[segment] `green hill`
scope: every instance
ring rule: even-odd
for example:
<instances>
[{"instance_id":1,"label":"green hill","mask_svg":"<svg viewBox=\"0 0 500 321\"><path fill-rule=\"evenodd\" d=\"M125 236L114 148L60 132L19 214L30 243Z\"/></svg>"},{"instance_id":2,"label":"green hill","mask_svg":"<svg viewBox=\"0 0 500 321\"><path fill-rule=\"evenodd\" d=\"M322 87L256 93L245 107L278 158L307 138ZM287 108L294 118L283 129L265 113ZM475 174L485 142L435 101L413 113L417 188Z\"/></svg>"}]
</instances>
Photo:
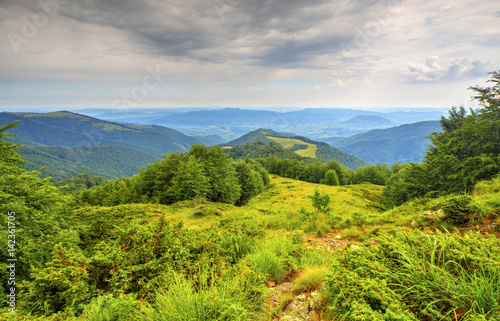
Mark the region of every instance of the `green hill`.
<instances>
[{"instance_id":1,"label":"green hill","mask_svg":"<svg viewBox=\"0 0 500 321\"><path fill-rule=\"evenodd\" d=\"M41 177L53 177L56 182L82 173L87 173L94 175L102 176L109 179L116 179L126 176L132 176L138 173L141 167L155 161L158 157L152 155L143 151L131 148L112 146L93 146L73 147L73 148L61 146L39 146L21 145L19 150L27 162L24 166L30 170L37 170L44 166L41 172Z\"/></svg>"},{"instance_id":2,"label":"green hill","mask_svg":"<svg viewBox=\"0 0 500 321\"><path fill-rule=\"evenodd\" d=\"M228 155L235 160L242 159L252 159L265 158L269 157L274 156L280 159L296 159L300 160L304 158L293 151L285 149L285 148L277 142L271 141L267 144L261 141L256 141L232 147L223 147L224 152Z\"/></svg>"},{"instance_id":3,"label":"green hill","mask_svg":"<svg viewBox=\"0 0 500 321\"><path fill-rule=\"evenodd\" d=\"M426 149L430 142L425 137L433 132L438 132L442 130L438 121L426 121L411 124L407 124L391 128L374 130L339 140L325 140L335 147L345 152L364 159L373 164L382 163L391 164L395 163L416 162L422 161Z\"/></svg>"},{"instance_id":4,"label":"green hill","mask_svg":"<svg viewBox=\"0 0 500 321\"><path fill-rule=\"evenodd\" d=\"M178 131L157 125L126 125L102 120L87 116L65 111L46 113L0 113L0 126L14 122L19 121L18 125L9 131L17 136L12 136L12 141L16 143L23 143L20 152L27 162L26 167L31 170L36 170L45 166L41 173L42 177L52 177L57 181L82 173L88 173L114 179L137 174L142 166L153 162L163 154L174 152L186 152L194 143L203 143L200 139L185 135Z\"/></svg>"},{"instance_id":5,"label":"green hill","mask_svg":"<svg viewBox=\"0 0 500 321\"><path fill-rule=\"evenodd\" d=\"M328 162L335 160L345 167L354 170L360 167L371 165L367 161L341 151L323 142L318 142L301 136L297 136L287 133L279 133L269 129L262 128L251 132L237 139L223 145L231 147L256 142L261 142L265 144L269 144L273 141L281 145L284 149L292 152L299 156L304 157L316 158L321 161ZM276 156L283 159L284 152L274 147L263 152L263 145L253 145L245 148L246 157L251 158L256 158L263 157L258 155ZM237 149L233 154L237 153L242 154L243 152ZM277 155L272 154L274 149Z\"/></svg>"},{"instance_id":6,"label":"green hill","mask_svg":"<svg viewBox=\"0 0 500 321\"><path fill-rule=\"evenodd\" d=\"M203 142L199 139L185 135L175 130L159 126L143 126L119 124L65 111L60 112L44 113L0 113L0 126L16 121L20 121L17 127L11 130L11 134L16 134L12 141L30 145L75 147L82 146L113 146L135 148L159 157L161 154L179 151L187 151L192 144Z\"/></svg>"}]
</instances>

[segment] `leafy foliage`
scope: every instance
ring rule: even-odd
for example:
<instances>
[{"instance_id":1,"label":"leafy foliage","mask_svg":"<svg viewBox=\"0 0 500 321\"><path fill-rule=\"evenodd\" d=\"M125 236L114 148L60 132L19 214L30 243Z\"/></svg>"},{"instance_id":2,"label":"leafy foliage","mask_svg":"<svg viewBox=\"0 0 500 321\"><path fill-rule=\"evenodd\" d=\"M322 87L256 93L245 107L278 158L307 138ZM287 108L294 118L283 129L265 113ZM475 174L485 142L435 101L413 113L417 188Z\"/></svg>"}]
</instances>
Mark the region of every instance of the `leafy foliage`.
<instances>
[{"instance_id":1,"label":"leafy foliage","mask_svg":"<svg viewBox=\"0 0 500 321\"><path fill-rule=\"evenodd\" d=\"M10 124L0 128L0 211L1 215L0 220L5 228L0 230L3 246L0 250L3 258L17 258L15 273L16 277L14 286L16 287L24 281L33 280L32 267L41 268L50 258L55 245L60 242L74 243L77 238L69 229L71 223L69 218L65 216L65 212L71 207L67 199L59 194L56 188L50 184L47 179L42 179L38 177L39 172L30 172L21 166L23 161L17 152L17 145L4 139L7 135L4 131L11 128L16 124ZM0 289L5 292L8 284L9 274L7 267L8 262L5 260L0 263ZM11 227L7 230L8 222ZM18 236L13 240L12 235Z\"/></svg>"},{"instance_id":2,"label":"leafy foliage","mask_svg":"<svg viewBox=\"0 0 500 321\"><path fill-rule=\"evenodd\" d=\"M500 172L500 72L493 72L490 81L494 85L490 87L470 87L477 95L473 98L478 100L482 107L466 111L464 107L457 108L453 107L449 112L448 117L443 117L440 121L443 131L431 134L430 136L432 144L427 151L423 164L410 164L399 172L389 185L387 193L395 204L399 204L411 198L418 197L442 195L456 193L470 192L478 181L491 179Z\"/></svg>"},{"instance_id":3,"label":"leafy foliage","mask_svg":"<svg viewBox=\"0 0 500 321\"><path fill-rule=\"evenodd\" d=\"M174 153L169 155L165 155L163 160L154 163L143 169L141 173L131 178L125 178L82 192L78 199L83 203L108 206L138 202L169 204L180 201L202 198L207 201L243 205L252 197L263 191L269 183L269 179L264 168L258 162L240 162L236 163L232 160L218 147L208 148L202 145L195 144L187 154Z\"/></svg>"}]
</instances>

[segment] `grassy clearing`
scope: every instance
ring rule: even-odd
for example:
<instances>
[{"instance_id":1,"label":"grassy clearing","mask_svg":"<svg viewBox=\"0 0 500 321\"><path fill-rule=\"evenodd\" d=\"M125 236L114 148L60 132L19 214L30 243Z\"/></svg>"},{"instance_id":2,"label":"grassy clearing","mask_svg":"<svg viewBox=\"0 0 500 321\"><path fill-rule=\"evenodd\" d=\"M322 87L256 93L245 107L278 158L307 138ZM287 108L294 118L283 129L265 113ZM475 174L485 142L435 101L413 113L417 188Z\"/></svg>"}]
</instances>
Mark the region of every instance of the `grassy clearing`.
<instances>
[{"instance_id":1,"label":"grassy clearing","mask_svg":"<svg viewBox=\"0 0 500 321\"><path fill-rule=\"evenodd\" d=\"M287 149L291 148L295 145L306 145L309 147L306 149L302 149L294 151L296 153L301 156L306 157L316 158L317 145L309 143L307 143L303 141L298 139L284 138L280 138L268 136L266 136L266 138L271 139L275 141Z\"/></svg>"}]
</instances>

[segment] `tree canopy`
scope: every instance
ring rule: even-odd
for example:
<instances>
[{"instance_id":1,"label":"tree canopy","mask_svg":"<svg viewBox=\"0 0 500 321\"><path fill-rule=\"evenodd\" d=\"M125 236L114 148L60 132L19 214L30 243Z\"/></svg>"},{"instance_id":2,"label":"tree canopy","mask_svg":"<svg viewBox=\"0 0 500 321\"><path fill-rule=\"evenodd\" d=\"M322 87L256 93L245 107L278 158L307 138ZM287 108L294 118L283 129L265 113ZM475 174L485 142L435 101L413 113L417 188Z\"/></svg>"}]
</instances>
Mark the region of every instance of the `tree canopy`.
<instances>
[{"instance_id":1,"label":"tree canopy","mask_svg":"<svg viewBox=\"0 0 500 321\"><path fill-rule=\"evenodd\" d=\"M443 131L430 134L431 143L422 164L409 164L391 179L387 192L395 204L399 204L409 199L416 197L433 196L454 193L470 192L478 181L490 179L500 172L500 71L491 73L492 77L488 82L494 85L486 87L473 86L469 88L476 94L472 97L479 102L480 107L475 109L471 108L467 111L463 106L451 108L447 117L442 117L440 121Z\"/></svg>"}]
</instances>

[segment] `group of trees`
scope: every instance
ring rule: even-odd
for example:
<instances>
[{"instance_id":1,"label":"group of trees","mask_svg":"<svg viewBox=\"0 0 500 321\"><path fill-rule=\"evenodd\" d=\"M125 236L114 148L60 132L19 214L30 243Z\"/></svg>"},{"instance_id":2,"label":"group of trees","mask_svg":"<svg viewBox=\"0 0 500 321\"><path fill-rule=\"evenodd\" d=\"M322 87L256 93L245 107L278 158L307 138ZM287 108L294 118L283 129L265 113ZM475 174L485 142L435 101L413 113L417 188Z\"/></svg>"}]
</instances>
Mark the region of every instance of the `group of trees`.
<instances>
[{"instance_id":1,"label":"group of trees","mask_svg":"<svg viewBox=\"0 0 500 321\"><path fill-rule=\"evenodd\" d=\"M179 201L203 198L209 201L241 205L245 204L251 198L264 190L269 183L269 178L267 172L259 163L249 160L235 162L224 153L221 148L216 147L208 148L200 144L194 144L190 151L184 154L176 153L165 155L163 159L151 164L134 177L117 180L82 192L79 197L81 202L93 205L103 205L108 206L132 203L151 203L170 204Z\"/></svg>"},{"instance_id":2,"label":"group of trees","mask_svg":"<svg viewBox=\"0 0 500 321\"><path fill-rule=\"evenodd\" d=\"M365 182L381 185L386 185L389 179L392 174L392 170L385 164L380 164L363 167L358 168L356 171L347 169L341 165L336 161L332 161L328 163L317 161L290 159L280 159L276 157L267 157L269 158L259 160L264 166L270 174L276 174L280 176L304 181L312 183L331 185L338 185L359 184Z\"/></svg>"},{"instance_id":3,"label":"group of trees","mask_svg":"<svg viewBox=\"0 0 500 321\"><path fill-rule=\"evenodd\" d=\"M0 263L0 290L2 294L2 306L6 307L7 294L14 292L18 295L21 283L31 279L34 270L43 268L50 257L55 245L72 237L68 230L71 224L65 215L70 206L67 198L59 193L57 188L52 185L48 179L40 179L38 171L30 172L21 165L25 162L17 152L18 146L7 139L8 135L6 131L14 127L14 123L0 127L0 222L3 227L0 231L0 236L3 245L0 250L0 254L3 259ZM7 267L14 263L14 269Z\"/></svg>"},{"instance_id":4,"label":"group of trees","mask_svg":"<svg viewBox=\"0 0 500 321\"><path fill-rule=\"evenodd\" d=\"M442 131L431 134L431 144L422 163L410 163L399 166L390 180L385 192L388 198L397 205L417 197L433 197L446 194L470 192L478 181L490 179L500 173L500 72L493 72L490 81L494 85L490 87L470 87L476 94L473 98L478 101L481 107L467 111L464 107L457 108L453 107L449 112L448 117L442 117L440 121Z\"/></svg>"}]
</instances>

